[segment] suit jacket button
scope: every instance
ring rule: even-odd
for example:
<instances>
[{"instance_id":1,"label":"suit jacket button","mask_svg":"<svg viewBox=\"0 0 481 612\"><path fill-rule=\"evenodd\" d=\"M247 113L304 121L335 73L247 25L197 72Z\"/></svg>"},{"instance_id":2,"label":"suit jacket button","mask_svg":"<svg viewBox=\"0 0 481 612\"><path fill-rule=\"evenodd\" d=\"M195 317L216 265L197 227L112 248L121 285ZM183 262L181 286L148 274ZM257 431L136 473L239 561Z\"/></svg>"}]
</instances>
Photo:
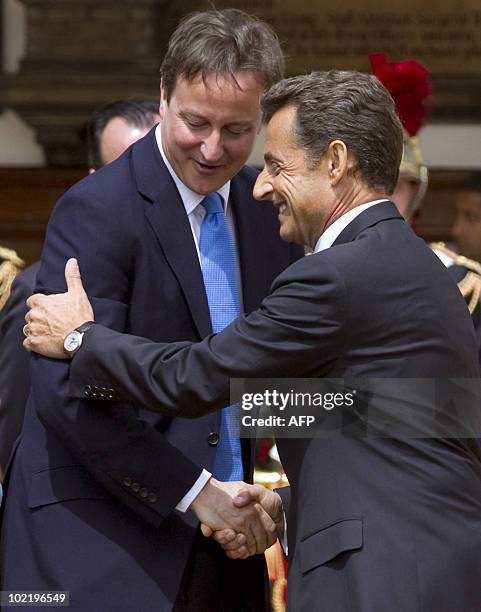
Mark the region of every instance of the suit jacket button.
<instances>
[{"instance_id":1,"label":"suit jacket button","mask_svg":"<svg viewBox=\"0 0 481 612\"><path fill-rule=\"evenodd\" d=\"M157 495L153 494L155 493L150 493L148 496L148 500L150 503L154 503L157 502Z\"/></svg>"},{"instance_id":2,"label":"suit jacket button","mask_svg":"<svg viewBox=\"0 0 481 612\"><path fill-rule=\"evenodd\" d=\"M143 498L147 498L149 493L147 489L147 488L144 487L140 489L140 496Z\"/></svg>"},{"instance_id":3,"label":"suit jacket button","mask_svg":"<svg viewBox=\"0 0 481 612\"><path fill-rule=\"evenodd\" d=\"M86 385L86 386L84 390L84 394L86 397L90 397L92 392L92 390L90 385Z\"/></svg>"},{"instance_id":4,"label":"suit jacket button","mask_svg":"<svg viewBox=\"0 0 481 612\"><path fill-rule=\"evenodd\" d=\"M140 486L137 482L133 482L132 486L132 490L134 493L138 493L140 490Z\"/></svg>"},{"instance_id":5,"label":"suit jacket button","mask_svg":"<svg viewBox=\"0 0 481 612\"><path fill-rule=\"evenodd\" d=\"M219 441L219 437L218 433L214 432L211 432L208 436L208 442L209 446L217 446Z\"/></svg>"},{"instance_id":6,"label":"suit jacket button","mask_svg":"<svg viewBox=\"0 0 481 612\"><path fill-rule=\"evenodd\" d=\"M129 477L127 477L123 479L123 483L126 487L130 487L132 484L132 479Z\"/></svg>"}]
</instances>

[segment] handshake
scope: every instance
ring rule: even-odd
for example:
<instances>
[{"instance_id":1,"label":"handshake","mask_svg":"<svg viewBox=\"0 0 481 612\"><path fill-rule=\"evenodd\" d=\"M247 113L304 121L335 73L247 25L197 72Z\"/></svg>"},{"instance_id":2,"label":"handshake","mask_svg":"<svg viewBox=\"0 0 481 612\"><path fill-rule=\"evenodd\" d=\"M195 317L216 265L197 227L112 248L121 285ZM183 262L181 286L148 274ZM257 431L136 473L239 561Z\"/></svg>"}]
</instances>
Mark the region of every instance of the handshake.
<instances>
[{"instance_id":1,"label":"handshake","mask_svg":"<svg viewBox=\"0 0 481 612\"><path fill-rule=\"evenodd\" d=\"M275 542L277 538L282 538L284 531L284 515L281 498L278 494L260 485L249 485L243 482L219 482L212 477L192 503L190 509L194 512L201 523L201 529L204 536L211 537L220 544L229 558L234 559L244 559L251 555L262 553Z\"/></svg>"}]
</instances>

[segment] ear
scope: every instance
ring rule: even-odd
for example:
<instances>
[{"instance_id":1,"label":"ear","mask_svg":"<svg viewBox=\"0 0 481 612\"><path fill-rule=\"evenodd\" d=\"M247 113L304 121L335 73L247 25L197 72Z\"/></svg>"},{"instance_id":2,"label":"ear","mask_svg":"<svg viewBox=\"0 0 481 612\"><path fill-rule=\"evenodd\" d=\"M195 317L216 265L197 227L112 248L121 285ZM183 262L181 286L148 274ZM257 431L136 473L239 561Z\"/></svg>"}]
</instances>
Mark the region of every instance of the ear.
<instances>
[{"instance_id":1,"label":"ear","mask_svg":"<svg viewBox=\"0 0 481 612\"><path fill-rule=\"evenodd\" d=\"M160 85L160 96L159 111L159 115L161 119L161 121L164 117L165 110L167 105L167 102L165 97L165 93L161 80Z\"/></svg>"},{"instance_id":2,"label":"ear","mask_svg":"<svg viewBox=\"0 0 481 612\"><path fill-rule=\"evenodd\" d=\"M327 151L328 163L328 169L331 186L335 186L349 173L350 167L348 150L344 142L340 140L335 140L330 143Z\"/></svg>"}]
</instances>

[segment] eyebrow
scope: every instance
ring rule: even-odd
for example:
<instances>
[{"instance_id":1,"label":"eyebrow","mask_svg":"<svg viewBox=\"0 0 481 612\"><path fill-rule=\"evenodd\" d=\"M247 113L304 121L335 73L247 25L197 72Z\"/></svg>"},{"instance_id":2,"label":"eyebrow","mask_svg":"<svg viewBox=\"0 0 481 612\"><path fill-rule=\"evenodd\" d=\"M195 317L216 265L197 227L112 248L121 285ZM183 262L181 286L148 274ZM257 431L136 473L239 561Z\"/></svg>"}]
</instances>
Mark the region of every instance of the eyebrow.
<instances>
[{"instance_id":1,"label":"eyebrow","mask_svg":"<svg viewBox=\"0 0 481 612\"><path fill-rule=\"evenodd\" d=\"M267 164L272 163L278 161L272 153L268 152L267 151L264 155L264 162Z\"/></svg>"},{"instance_id":2,"label":"eyebrow","mask_svg":"<svg viewBox=\"0 0 481 612\"><path fill-rule=\"evenodd\" d=\"M195 112L187 110L181 110L178 114L182 117L187 118L191 118L200 120L208 122L207 118ZM233 127L247 128L252 126L254 122L248 121L235 121L225 124L226 126Z\"/></svg>"}]
</instances>

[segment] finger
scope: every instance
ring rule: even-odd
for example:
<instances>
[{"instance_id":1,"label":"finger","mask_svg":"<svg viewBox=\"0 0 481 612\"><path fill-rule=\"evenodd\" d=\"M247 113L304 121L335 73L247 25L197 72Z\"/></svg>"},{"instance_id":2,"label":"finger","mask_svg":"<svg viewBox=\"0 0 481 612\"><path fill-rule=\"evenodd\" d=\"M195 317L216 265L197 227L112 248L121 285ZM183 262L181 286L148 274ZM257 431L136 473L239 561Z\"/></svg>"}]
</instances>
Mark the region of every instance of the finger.
<instances>
[{"instance_id":1,"label":"finger","mask_svg":"<svg viewBox=\"0 0 481 612\"><path fill-rule=\"evenodd\" d=\"M264 551L267 545L267 539L265 530L260 519L259 513L255 504L252 504L242 510L242 516L237 528L237 532L244 533L246 537L246 547L250 556Z\"/></svg>"},{"instance_id":2,"label":"finger","mask_svg":"<svg viewBox=\"0 0 481 612\"><path fill-rule=\"evenodd\" d=\"M231 529L224 529L215 532L212 536L213 539L223 547L229 545L229 549L234 549L232 548L237 547L241 544L234 545L237 539L237 535L235 531ZM242 545L246 542L241 542ZM243 537L245 541L245 536L243 536Z\"/></svg>"},{"instance_id":3,"label":"finger","mask_svg":"<svg viewBox=\"0 0 481 612\"><path fill-rule=\"evenodd\" d=\"M250 485L238 491L236 496L233 500L234 505L239 508L244 507L248 505L253 502L260 502L264 494L264 488L260 485Z\"/></svg>"},{"instance_id":4,"label":"finger","mask_svg":"<svg viewBox=\"0 0 481 612\"><path fill-rule=\"evenodd\" d=\"M260 554L268 547L267 542L267 536L266 531L260 519L258 512L256 510L255 515L250 525L251 532L253 536L255 542L255 546L254 550L248 547L250 554Z\"/></svg>"},{"instance_id":5,"label":"finger","mask_svg":"<svg viewBox=\"0 0 481 612\"><path fill-rule=\"evenodd\" d=\"M274 544L278 537L277 532L277 526L271 517L260 505L256 505L260 520L266 535L266 548L268 548Z\"/></svg>"},{"instance_id":6,"label":"finger","mask_svg":"<svg viewBox=\"0 0 481 612\"><path fill-rule=\"evenodd\" d=\"M201 531L204 536L207 537L207 538L212 536L213 532L211 528L206 525L202 523L200 527L201 527Z\"/></svg>"},{"instance_id":7,"label":"finger","mask_svg":"<svg viewBox=\"0 0 481 612\"><path fill-rule=\"evenodd\" d=\"M33 307L38 305L40 299L46 297L42 294L38 293L32 295L26 300L26 304L29 309L32 309Z\"/></svg>"},{"instance_id":8,"label":"finger","mask_svg":"<svg viewBox=\"0 0 481 612\"><path fill-rule=\"evenodd\" d=\"M67 262L65 268L65 278L67 286L68 291L80 292L84 292L83 285L81 279L80 271L77 260L74 258L70 258Z\"/></svg>"},{"instance_id":9,"label":"finger","mask_svg":"<svg viewBox=\"0 0 481 612\"><path fill-rule=\"evenodd\" d=\"M242 547L246 547L246 538L244 534L235 534L233 541L223 543L217 540L215 533L214 538L222 547L226 551L233 551L238 549Z\"/></svg>"},{"instance_id":10,"label":"finger","mask_svg":"<svg viewBox=\"0 0 481 612\"><path fill-rule=\"evenodd\" d=\"M249 557L250 555L247 548L244 546L236 550L232 551L226 551L226 556L231 559L245 559Z\"/></svg>"},{"instance_id":11,"label":"finger","mask_svg":"<svg viewBox=\"0 0 481 612\"><path fill-rule=\"evenodd\" d=\"M31 322L28 325L28 336L39 336L43 335L44 331L44 330L43 326L38 324L39 323Z\"/></svg>"},{"instance_id":12,"label":"finger","mask_svg":"<svg viewBox=\"0 0 481 612\"><path fill-rule=\"evenodd\" d=\"M27 336L23 342L23 345L24 349L28 351L28 352L32 352L31 344L30 342L30 338L28 337Z\"/></svg>"}]
</instances>

